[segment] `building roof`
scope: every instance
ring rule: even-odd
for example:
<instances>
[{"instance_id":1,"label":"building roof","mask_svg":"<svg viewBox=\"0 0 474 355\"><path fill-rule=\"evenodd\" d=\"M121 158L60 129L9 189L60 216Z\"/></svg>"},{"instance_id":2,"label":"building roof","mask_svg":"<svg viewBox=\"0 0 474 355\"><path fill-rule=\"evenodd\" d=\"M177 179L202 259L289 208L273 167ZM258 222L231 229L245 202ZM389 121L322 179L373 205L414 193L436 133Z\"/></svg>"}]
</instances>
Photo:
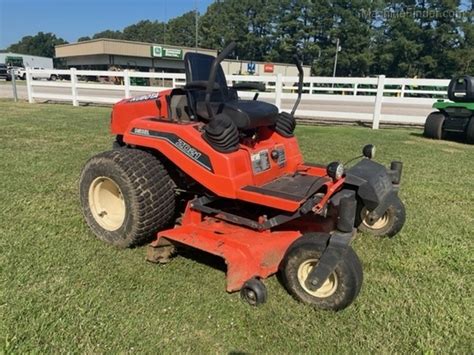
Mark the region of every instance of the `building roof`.
<instances>
[{"instance_id":1,"label":"building roof","mask_svg":"<svg viewBox=\"0 0 474 355\"><path fill-rule=\"evenodd\" d=\"M26 54L16 53L4 51L0 51L0 55L3 56L19 56L19 57L23 56L39 58L51 59L53 58L47 57L34 55Z\"/></svg>"},{"instance_id":2,"label":"building roof","mask_svg":"<svg viewBox=\"0 0 474 355\"><path fill-rule=\"evenodd\" d=\"M101 55L105 54L110 55L136 56L150 58L152 57L151 50L151 46L160 46L166 48L183 50L183 55L187 52L197 52L214 55L218 52L216 50L201 48L184 47L172 45L151 43L132 41L102 38L68 44L64 44L55 46L56 57L60 58L65 57L91 55Z\"/></svg>"}]
</instances>

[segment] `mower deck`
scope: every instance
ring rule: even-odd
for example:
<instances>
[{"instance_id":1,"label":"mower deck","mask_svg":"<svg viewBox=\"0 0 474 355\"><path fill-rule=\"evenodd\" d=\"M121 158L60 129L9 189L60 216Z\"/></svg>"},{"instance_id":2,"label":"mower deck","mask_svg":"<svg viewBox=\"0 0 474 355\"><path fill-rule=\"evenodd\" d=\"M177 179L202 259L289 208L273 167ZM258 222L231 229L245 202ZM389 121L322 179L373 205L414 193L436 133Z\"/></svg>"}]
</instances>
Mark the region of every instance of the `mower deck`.
<instances>
[{"instance_id":1,"label":"mower deck","mask_svg":"<svg viewBox=\"0 0 474 355\"><path fill-rule=\"evenodd\" d=\"M201 213L192 210L188 210L182 226L159 232L155 241L149 247L159 249L163 244L162 239L195 248L223 258L227 265L227 280L226 291L231 292L240 290L245 282L253 278L265 278L277 272L280 264L290 244L301 236L301 232L295 230L283 231L268 231L259 232L236 225L211 217L206 217L201 221Z\"/></svg>"}]
</instances>

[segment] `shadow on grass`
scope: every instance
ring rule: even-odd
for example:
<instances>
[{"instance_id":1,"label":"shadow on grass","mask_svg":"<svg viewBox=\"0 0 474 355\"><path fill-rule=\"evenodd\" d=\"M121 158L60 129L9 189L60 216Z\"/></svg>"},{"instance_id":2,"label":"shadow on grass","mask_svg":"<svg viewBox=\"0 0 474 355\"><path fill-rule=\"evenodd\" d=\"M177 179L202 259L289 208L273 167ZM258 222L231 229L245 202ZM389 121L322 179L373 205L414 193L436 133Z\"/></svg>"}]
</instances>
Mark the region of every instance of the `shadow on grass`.
<instances>
[{"instance_id":1,"label":"shadow on grass","mask_svg":"<svg viewBox=\"0 0 474 355\"><path fill-rule=\"evenodd\" d=\"M442 140L450 141L459 143L466 144L465 134L461 133L453 132L446 132L445 135ZM427 139L425 140L429 141L434 140L430 138L426 138L422 133L411 132L410 135L411 136Z\"/></svg>"},{"instance_id":2,"label":"shadow on grass","mask_svg":"<svg viewBox=\"0 0 474 355\"><path fill-rule=\"evenodd\" d=\"M177 250L177 255L178 255L213 268L221 271L225 273L227 269L227 267L224 259L222 258L204 251L190 247L183 246L179 246Z\"/></svg>"}]
</instances>

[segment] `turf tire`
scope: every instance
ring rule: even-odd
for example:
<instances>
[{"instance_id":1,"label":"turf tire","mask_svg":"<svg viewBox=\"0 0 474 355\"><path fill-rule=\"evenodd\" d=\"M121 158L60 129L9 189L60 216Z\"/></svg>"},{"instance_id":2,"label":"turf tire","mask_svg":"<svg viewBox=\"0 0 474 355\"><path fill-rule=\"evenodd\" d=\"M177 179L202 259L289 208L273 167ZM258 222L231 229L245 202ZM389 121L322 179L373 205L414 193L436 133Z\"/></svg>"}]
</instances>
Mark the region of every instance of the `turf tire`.
<instances>
[{"instance_id":1,"label":"turf tire","mask_svg":"<svg viewBox=\"0 0 474 355\"><path fill-rule=\"evenodd\" d=\"M336 267L334 274L329 277L338 280L333 292L326 297L318 297L305 290L298 275L300 267L309 260L319 260L326 246L318 242L318 238L325 237L319 233L310 233L304 235L295 241L288 249L280 267L281 279L288 292L297 300L303 303L311 305L316 308L327 310L341 310L349 306L359 294L363 281L363 275L362 266L354 250L350 246L343 258Z\"/></svg>"},{"instance_id":2,"label":"turf tire","mask_svg":"<svg viewBox=\"0 0 474 355\"><path fill-rule=\"evenodd\" d=\"M382 218L386 218L386 223L377 224L377 222L372 226L363 221L367 214L367 210L362 205L359 209L356 218L356 227L362 232L374 235L380 237L387 237L391 238L398 234L404 226L406 218L406 214L405 207L402 201L397 197L391 205L390 205Z\"/></svg>"},{"instance_id":3,"label":"turf tire","mask_svg":"<svg viewBox=\"0 0 474 355\"><path fill-rule=\"evenodd\" d=\"M443 139L444 135L443 130L443 126L445 119L445 115L440 112L431 112L428 116L425 122L423 135L428 138L436 139L438 140Z\"/></svg>"},{"instance_id":4,"label":"turf tire","mask_svg":"<svg viewBox=\"0 0 474 355\"><path fill-rule=\"evenodd\" d=\"M174 191L175 185L162 163L150 153L136 149L119 149L102 153L93 157L85 164L80 177L80 199L85 220L96 236L101 240L120 248L135 246L146 242L158 231L171 223L175 210L175 195ZM89 190L93 181L100 177L105 177L111 180L119 187L125 206L125 216L119 228L115 230L109 230L100 225L91 211L89 196Z\"/></svg>"},{"instance_id":5,"label":"turf tire","mask_svg":"<svg viewBox=\"0 0 474 355\"><path fill-rule=\"evenodd\" d=\"M471 117L470 121L468 124L466 131L466 142L470 144L474 144L474 116L472 117Z\"/></svg>"}]
</instances>

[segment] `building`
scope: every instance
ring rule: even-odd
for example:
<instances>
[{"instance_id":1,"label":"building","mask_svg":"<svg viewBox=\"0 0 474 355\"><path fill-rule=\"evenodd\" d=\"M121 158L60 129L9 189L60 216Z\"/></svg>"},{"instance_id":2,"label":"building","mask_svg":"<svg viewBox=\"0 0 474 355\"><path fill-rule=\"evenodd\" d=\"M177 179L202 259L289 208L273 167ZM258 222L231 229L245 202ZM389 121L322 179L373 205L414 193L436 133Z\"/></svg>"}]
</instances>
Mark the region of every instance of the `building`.
<instances>
[{"instance_id":1,"label":"building","mask_svg":"<svg viewBox=\"0 0 474 355\"><path fill-rule=\"evenodd\" d=\"M74 67L78 69L107 70L111 68L133 69L139 71L150 71L181 72L184 70L183 59L185 54L190 51L196 51L207 54L215 55L217 51L198 48L187 48L164 45L156 45L148 43L108 39L95 39L97 40L84 41L71 44L59 45L55 47L56 54L56 58L60 59L61 64L67 67Z\"/></svg>"},{"instance_id":2,"label":"building","mask_svg":"<svg viewBox=\"0 0 474 355\"><path fill-rule=\"evenodd\" d=\"M169 45L109 39L96 39L74 43L55 46L56 56L62 66L70 68L98 70L121 69L128 69L140 71L169 72L179 73L184 72L184 55L188 52L197 52L216 56L217 51L212 49L181 47ZM272 75L279 74L292 76L298 74L294 64L252 62L243 60L227 60L222 63L224 71L228 74L259 75ZM305 75L310 76L310 66L304 66Z\"/></svg>"},{"instance_id":3,"label":"building","mask_svg":"<svg viewBox=\"0 0 474 355\"><path fill-rule=\"evenodd\" d=\"M27 55L8 52L6 53L0 53L0 63L8 66L19 67L25 67L51 69L53 68L53 60L52 58L37 56Z\"/></svg>"}]
</instances>

